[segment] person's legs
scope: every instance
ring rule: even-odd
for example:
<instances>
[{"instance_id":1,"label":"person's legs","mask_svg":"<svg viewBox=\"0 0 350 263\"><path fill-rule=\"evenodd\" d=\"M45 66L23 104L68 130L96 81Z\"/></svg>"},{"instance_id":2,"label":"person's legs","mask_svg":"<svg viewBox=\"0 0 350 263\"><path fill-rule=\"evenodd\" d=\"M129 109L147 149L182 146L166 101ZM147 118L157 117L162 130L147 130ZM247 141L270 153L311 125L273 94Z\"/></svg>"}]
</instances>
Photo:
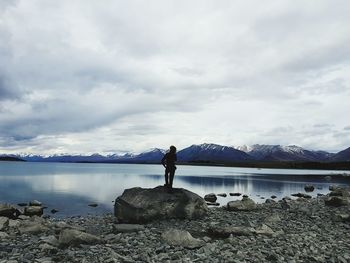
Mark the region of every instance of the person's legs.
<instances>
[{"instance_id":1,"label":"person's legs","mask_svg":"<svg viewBox=\"0 0 350 263\"><path fill-rule=\"evenodd\" d=\"M170 175L170 179L169 177L170 181L169 179L170 186L172 189L173 182L175 171L175 167L173 168L171 168L169 173Z\"/></svg>"},{"instance_id":2,"label":"person's legs","mask_svg":"<svg viewBox=\"0 0 350 263\"><path fill-rule=\"evenodd\" d=\"M165 178L165 185L163 186L168 186L169 184L169 171L167 167L165 170L165 176L164 174Z\"/></svg>"}]
</instances>

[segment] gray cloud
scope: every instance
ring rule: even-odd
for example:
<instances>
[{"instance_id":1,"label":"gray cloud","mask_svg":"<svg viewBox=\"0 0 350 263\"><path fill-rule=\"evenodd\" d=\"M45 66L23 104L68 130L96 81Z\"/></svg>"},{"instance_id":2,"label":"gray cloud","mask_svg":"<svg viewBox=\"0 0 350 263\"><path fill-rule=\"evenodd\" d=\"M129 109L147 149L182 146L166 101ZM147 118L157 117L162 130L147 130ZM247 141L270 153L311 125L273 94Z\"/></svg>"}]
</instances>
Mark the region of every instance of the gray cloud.
<instances>
[{"instance_id":1,"label":"gray cloud","mask_svg":"<svg viewBox=\"0 0 350 263\"><path fill-rule=\"evenodd\" d=\"M349 107L350 89L349 17L350 5L347 1L318 0L317 5L303 1L265 2L255 1L253 10L249 4L229 1L211 2L165 1L152 1L144 6L132 1L107 1L103 4L65 1L52 2L42 1L4 1L0 2L0 133L0 150L9 151L93 152L111 149L132 150L143 150L148 147L161 146L166 147L176 141L179 148L195 143L209 141L231 145L255 143L298 144L321 149L345 149L349 141L347 137L337 136L348 124Z\"/></svg>"}]
</instances>

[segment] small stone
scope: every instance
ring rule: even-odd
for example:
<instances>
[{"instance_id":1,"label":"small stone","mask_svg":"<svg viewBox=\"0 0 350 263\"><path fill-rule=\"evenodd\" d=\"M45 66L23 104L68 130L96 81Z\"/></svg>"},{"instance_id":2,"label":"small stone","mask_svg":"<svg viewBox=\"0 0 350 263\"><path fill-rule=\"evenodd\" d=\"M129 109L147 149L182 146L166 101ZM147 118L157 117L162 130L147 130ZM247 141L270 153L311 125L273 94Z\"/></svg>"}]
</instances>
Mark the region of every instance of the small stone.
<instances>
[{"instance_id":1,"label":"small stone","mask_svg":"<svg viewBox=\"0 0 350 263\"><path fill-rule=\"evenodd\" d=\"M99 205L95 203L90 203L92 204L88 204L88 206L93 207L97 207Z\"/></svg>"},{"instance_id":2,"label":"small stone","mask_svg":"<svg viewBox=\"0 0 350 263\"><path fill-rule=\"evenodd\" d=\"M52 214L58 213L56 212L59 212L59 210L53 209L51 211Z\"/></svg>"},{"instance_id":3,"label":"small stone","mask_svg":"<svg viewBox=\"0 0 350 263\"><path fill-rule=\"evenodd\" d=\"M145 230L145 227L143 225L137 224L115 224L113 227L115 233L126 233L137 232Z\"/></svg>"},{"instance_id":4,"label":"small stone","mask_svg":"<svg viewBox=\"0 0 350 263\"><path fill-rule=\"evenodd\" d=\"M222 197L227 197L227 194L225 193L220 193L216 195Z\"/></svg>"}]
</instances>

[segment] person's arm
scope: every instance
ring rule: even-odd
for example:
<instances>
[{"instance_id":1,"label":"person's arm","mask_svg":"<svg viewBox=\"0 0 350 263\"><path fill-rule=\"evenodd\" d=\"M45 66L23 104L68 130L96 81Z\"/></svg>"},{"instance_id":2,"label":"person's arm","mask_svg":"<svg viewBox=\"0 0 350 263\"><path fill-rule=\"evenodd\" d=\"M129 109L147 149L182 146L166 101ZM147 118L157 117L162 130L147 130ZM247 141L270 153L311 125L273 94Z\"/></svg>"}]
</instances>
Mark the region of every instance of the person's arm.
<instances>
[{"instance_id":1,"label":"person's arm","mask_svg":"<svg viewBox=\"0 0 350 263\"><path fill-rule=\"evenodd\" d=\"M165 159L166 161L166 155L164 155L161 161L161 163L166 169Z\"/></svg>"}]
</instances>

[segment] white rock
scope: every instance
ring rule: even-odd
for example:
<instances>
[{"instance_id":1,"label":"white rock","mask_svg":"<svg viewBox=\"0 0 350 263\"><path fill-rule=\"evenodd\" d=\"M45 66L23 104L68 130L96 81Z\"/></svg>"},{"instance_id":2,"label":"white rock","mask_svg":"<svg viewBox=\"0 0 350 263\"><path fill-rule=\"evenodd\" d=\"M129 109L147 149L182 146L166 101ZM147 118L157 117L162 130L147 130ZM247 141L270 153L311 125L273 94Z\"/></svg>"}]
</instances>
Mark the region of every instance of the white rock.
<instances>
[{"instance_id":1,"label":"white rock","mask_svg":"<svg viewBox=\"0 0 350 263\"><path fill-rule=\"evenodd\" d=\"M192 236L188 231L173 229L172 229L162 233L162 237L164 241L166 241L169 245L176 246L180 246L190 248L197 248L202 246L206 243L202 240L197 239L192 237Z\"/></svg>"}]
</instances>

